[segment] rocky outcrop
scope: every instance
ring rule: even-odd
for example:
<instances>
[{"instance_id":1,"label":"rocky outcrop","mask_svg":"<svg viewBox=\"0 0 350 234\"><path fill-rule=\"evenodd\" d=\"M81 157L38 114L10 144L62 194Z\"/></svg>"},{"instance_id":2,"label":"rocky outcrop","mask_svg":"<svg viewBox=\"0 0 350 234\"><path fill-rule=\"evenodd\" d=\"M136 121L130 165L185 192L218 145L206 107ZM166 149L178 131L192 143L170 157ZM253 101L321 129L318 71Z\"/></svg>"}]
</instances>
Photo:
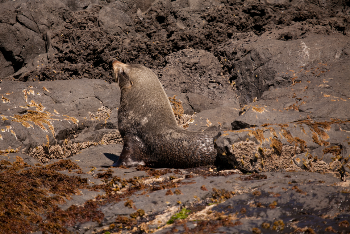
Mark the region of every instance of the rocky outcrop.
<instances>
[{"instance_id":1,"label":"rocky outcrop","mask_svg":"<svg viewBox=\"0 0 350 234\"><path fill-rule=\"evenodd\" d=\"M262 1L136 0L125 1L103 0L28 1L22 0L10 1L2 0L0 5L0 184L1 209L5 212L0 218L0 232L44 231L53 232L103 233L123 230L130 233L217 232L259 233L264 232L345 232L349 229L348 188L349 165L350 53L350 8L347 1L271 0ZM112 72L111 62L116 59L124 63L137 63L153 69L158 75L170 99L179 125L191 131L211 131L216 134L215 143L218 154L216 165L211 167L187 169L109 168L119 157L122 147L117 118L120 94ZM42 200L48 201L46 208L40 206ZM169 224L180 217L186 220Z\"/></svg>"},{"instance_id":2,"label":"rocky outcrop","mask_svg":"<svg viewBox=\"0 0 350 234\"><path fill-rule=\"evenodd\" d=\"M21 83L10 81L4 81L0 84L2 100L1 109L1 136L0 147L2 153L11 152L22 152L31 154L42 161L47 161L44 157L55 158L64 158L78 152L81 149L100 142L105 134L110 134L117 131L117 120L116 111L119 105L120 93L116 85L111 85L101 80L78 79L80 80L64 81ZM64 153L61 148L57 149L57 145L66 147L69 141L69 150L71 151ZM49 156L53 151L61 151ZM43 147L50 151L45 153Z\"/></svg>"}]
</instances>

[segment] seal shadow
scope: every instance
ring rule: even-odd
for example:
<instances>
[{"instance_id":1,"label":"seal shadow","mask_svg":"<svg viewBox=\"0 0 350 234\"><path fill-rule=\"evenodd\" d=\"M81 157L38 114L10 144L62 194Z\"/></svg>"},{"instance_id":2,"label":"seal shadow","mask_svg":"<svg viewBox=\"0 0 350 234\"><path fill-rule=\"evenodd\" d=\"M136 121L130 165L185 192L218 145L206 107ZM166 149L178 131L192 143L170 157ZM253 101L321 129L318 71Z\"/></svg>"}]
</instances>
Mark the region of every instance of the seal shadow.
<instances>
[{"instance_id":1,"label":"seal shadow","mask_svg":"<svg viewBox=\"0 0 350 234\"><path fill-rule=\"evenodd\" d=\"M117 162L120 156L119 156L115 154L107 153L102 153L104 154L106 158L110 159L110 160L114 162L110 165L106 165L100 167L106 168L109 168L110 167Z\"/></svg>"}]
</instances>

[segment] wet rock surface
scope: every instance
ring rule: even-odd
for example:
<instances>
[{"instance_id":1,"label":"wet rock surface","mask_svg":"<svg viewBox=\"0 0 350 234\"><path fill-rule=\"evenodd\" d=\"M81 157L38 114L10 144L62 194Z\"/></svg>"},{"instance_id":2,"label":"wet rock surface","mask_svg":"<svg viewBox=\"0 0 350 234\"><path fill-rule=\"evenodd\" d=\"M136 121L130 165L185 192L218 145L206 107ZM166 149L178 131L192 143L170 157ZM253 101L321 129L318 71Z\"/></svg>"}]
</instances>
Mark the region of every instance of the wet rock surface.
<instances>
[{"instance_id":1,"label":"wet rock surface","mask_svg":"<svg viewBox=\"0 0 350 234\"><path fill-rule=\"evenodd\" d=\"M0 1L0 196L1 200L0 233L204 233L224 232L231 233L348 233L350 229L349 190L350 98L349 86L350 82L350 4L346 1L200 1L194 0L70 1L6 1ZM123 146L118 130L117 111L119 106L120 92L112 73L111 62L116 59L124 63L139 63L151 68L157 73L171 102L179 125L190 131L211 131L216 134L215 143L218 154L216 164L209 167L184 169L139 167L135 168L111 168L112 164L117 161Z\"/></svg>"}]
</instances>

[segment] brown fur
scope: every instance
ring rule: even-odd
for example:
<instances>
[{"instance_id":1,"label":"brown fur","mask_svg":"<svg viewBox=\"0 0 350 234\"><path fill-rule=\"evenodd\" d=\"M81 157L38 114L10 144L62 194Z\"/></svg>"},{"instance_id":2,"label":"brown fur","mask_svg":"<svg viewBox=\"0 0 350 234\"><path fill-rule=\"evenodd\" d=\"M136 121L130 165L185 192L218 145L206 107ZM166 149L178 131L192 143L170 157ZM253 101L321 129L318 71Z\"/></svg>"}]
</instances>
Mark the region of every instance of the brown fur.
<instances>
[{"instance_id":1,"label":"brown fur","mask_svg":"<svg viewBox=\"0 0 350 234\"><path fill-rule=\"evenodd\" d=\"M216 150L215 150L212 136L202 133L189 132L177 126L176 120L169 101L156 75L149 69L141 65L134 65L124 64L114 60L113 67L121 92L120 107L118 111L118 127L124 141L124 148L115 166L123 165L128 166L146 165L160 167L168 167L185 168L213 164L216 157Z\"/></svg>"}]
</instances>

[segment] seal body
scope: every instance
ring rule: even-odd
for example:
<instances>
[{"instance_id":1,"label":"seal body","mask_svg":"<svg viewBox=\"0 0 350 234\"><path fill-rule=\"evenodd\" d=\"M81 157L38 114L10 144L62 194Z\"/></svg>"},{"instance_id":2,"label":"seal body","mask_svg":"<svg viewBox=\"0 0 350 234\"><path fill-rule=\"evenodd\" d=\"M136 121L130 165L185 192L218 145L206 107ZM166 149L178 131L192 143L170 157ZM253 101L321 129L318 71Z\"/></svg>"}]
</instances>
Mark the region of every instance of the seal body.
<instances>
[{"instance_id":1,"label":"seal body","mask_svg":"<svg viewBox=\"0 0 350 234\"><path fill-rule=\"evenodd\" d=\"M118 61L113 61L113 69L121 91L120 106L118 110L118 127L124 142L124 146L121 154L114 166L130 166L145 165L155 167L163 167L186 168L214 164L216 156L216 151L214 148L213 136L209 134L203 133L190 132L178 127L171 105L165 92L155 73L151 70L141 65L125 64Z\"/></svg>"}]
</instances>

